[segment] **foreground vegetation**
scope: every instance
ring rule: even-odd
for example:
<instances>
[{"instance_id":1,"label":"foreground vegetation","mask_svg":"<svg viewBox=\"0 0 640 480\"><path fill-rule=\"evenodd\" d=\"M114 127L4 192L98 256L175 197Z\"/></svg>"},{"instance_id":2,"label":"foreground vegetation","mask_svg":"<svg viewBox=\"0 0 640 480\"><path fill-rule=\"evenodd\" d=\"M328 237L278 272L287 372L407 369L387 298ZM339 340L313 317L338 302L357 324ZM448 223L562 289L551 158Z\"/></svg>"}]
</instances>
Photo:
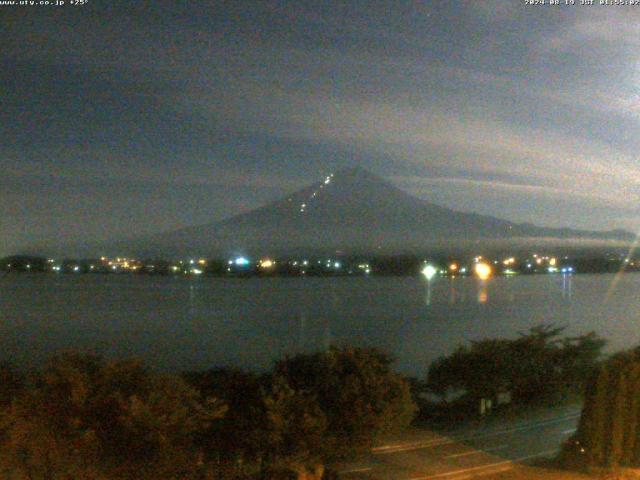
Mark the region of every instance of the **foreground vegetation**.
<instances>
[{"instance_id":1,"label":"foreground vegetation","mask_svg":"<svg viewBox=\"0 0 640 480\"><path fill-rule=\"evenodd\" d=\"M240 370L221 369L173 375L155 373L136 361L106 361L99 357L75 352L55 355L39 371L22 374L6 365L0 367L0 478L56 480L73 478L98 479L304 479L332 478L327 466L369 450L378 439L413 422L419 402L423 418L478 415L479 399L496 399L508 392L511 405L519 406L548 402L581 391L589 378L585 410L579 431L579 442L571 445L588 446L587 459L594 464L638 462L637 424L640 417L640 404L634 393L640 386L640 352L618 356L600 368L599 361L604 342L593 333L573 338L561 337L563 329L541 325L515 339L490 339L472 343L431 364L427 382L406 379L393 371L391 357L373 348L332 348L327 351L284 358L262 375ZM442 398L438 403L424 401L425 393ZM453 401L447 398L452 390L458 395Z\"/></svg>"},{"instance_id":2,"label":"foreground vegetation","mask_svg":"<svg viewBox=\"0 0 640 480\"><path fill-rule=\"evenodd\" d=\"M585 391L584 407L578 428L574 437L566 443L563 453L563 460L567 464L589 470L597 470L602 469L617 472L622 467L639 468L640 464L640 347L630 351L617 354L602 365L592 376Z\"/></svg>"},{"instance_id":3,"label":"foreground vegetation","mask_svg":"<svg viewBox=\"0 0 640 480\"><path fill-rule=\"evenodd\" d=\"M598 367L605 341L592 332L578 337L562 337L563 328L550 325L540 325L514 339L487 339L460 346L450 355L440 358L431 364L428 372L427 391L439 397L442 401L439 408L432 406L431 411L457 412L465 414L478 412L478 407L482 399L488 400L494 405L505 403L514 404L519 406L546 403L556 404L561 401L581 396L588 379Z\"/></svg>"},{"instance_id":4,"label":"foreground vegetation","mask_svg":"<svg viewBox=\"0 0 640 480\"><path fill-rule=\"evenodd\" d=\"M73 353L54 356L40 371L25 377L5 366L2 370L0 401L0 474L2 478L31 479L96 479L283 478L320 479L327 463L370 447L378 436L406 425L412 420L415 410L407 381L392 371L389 357L375 350L345 348L309 355L301 355L279 361L268 374L260 376L241 371L219 370L176 376L152 373L137 362L107 362L96 356Z\"/></svg>"}]
</instances>

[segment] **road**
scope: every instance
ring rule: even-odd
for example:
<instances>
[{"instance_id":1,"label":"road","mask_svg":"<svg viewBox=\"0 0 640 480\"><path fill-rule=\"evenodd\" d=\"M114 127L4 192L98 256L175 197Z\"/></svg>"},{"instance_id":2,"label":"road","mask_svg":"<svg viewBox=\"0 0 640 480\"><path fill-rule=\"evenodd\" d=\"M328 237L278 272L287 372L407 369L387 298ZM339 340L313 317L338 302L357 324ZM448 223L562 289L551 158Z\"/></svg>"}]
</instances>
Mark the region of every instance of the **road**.
<instances>
[{"instance_id":1,"label":"road","mask_svg":"<svg viewBox=\"0 0 640 480\"><path fill-rule=\"evenodd\" d=\"M467 426L444 432L433 432L414 428L397 438L392 438L355 462L340 467L343 478L387 480L459 480L484 476L513 469L516 465L530 462L555 455L564 441L574 432L578 421L580 410L578 405L532 412L517 419L490 419L481 424Z\"/></svg>"}]
</instances>

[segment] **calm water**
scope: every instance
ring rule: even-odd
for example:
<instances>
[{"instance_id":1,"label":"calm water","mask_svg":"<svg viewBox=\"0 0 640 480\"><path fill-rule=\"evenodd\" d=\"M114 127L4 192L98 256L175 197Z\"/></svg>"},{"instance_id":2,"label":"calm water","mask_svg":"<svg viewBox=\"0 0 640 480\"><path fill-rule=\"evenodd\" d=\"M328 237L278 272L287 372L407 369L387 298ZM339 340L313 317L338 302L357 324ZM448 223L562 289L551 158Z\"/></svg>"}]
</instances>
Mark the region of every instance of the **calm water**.
<instances>
[{"instance_id":1,"label":"calm water","mask_svg":"<svg viewBox=\"0 0 640 480\"><path fill-rule=\"evenodd\" d=\"M197 369L225 365L263 369L281 355L346 343L381 347L397 356L397 367L406 374L423 375L430 361L469 340L498 336L514 336L536 324L552 322L565 326L571 335L594 330L609 340L609 351L640 344L640 274L623 275L608 303L605 297L614 277L606 275L496 277L484 283L474 278L434 279L429 287L423 278L309 278L239 279L74 275L7 275L0 280L0 355L18 364L35 365L54 350L70 348L87 349L113 357L141 357L160 369Z\"/></svg>"}]
</instances>

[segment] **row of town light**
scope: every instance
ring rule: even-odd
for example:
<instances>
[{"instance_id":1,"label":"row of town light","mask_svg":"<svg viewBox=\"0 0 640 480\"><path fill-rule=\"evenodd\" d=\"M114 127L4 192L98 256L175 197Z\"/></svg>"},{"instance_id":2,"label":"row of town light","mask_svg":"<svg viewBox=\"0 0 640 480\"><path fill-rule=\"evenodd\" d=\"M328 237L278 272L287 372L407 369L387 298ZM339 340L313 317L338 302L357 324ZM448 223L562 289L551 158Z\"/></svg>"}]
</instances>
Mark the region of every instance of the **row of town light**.
<instances>
[{"instance_id":1,"label":"row of town light","mask_svg":"<svg viewBox=\"0 0 640 480\"><path fill-rule=\"evenodd\" d=\"M487 263L479 262L474 264L474 272L480 279L485 280L492 276L493 268ZM439 273L446 273L446 271L439 270L434 265L426 264L422 270L422 273L425 277L429 281L435 277ZM449 271L453 273L458 271L463 274L466 273L466 267L460 268L457 264L453 263L449 267Z\"/></svg>"},{"instance_id":2,"label":"row of town light","mask_svg":"<svg viewBox=\"0 0 640 480\"><path fill-rule=\"evenodd\" d=\"M558 260L554 257L544 256L540 256L533 254L533 261L526 264L527 269L532 269L534 262L536 266L542 266L546 265L546 271L550 273L556 273L560 272L566 274L575 272L574 268L570 266L558 267ZM427 280L431 280L438 274L467 274L467 267L460 267L456 262L449 264L448 269L441 270L430 264L425 264L421 272ZM479 278L483 280L490 278L493 274L493 267L491 263L483 259L483 256L476 256L473 261L473 273ZM517 262L514 256L505 259L501 262L506 267L513 267ZM507 275L512 275L518 273L511 268L506 268L501 272ZM493 263L498 265L500 262L496 259Z\"/></svg>"}]
</instances>

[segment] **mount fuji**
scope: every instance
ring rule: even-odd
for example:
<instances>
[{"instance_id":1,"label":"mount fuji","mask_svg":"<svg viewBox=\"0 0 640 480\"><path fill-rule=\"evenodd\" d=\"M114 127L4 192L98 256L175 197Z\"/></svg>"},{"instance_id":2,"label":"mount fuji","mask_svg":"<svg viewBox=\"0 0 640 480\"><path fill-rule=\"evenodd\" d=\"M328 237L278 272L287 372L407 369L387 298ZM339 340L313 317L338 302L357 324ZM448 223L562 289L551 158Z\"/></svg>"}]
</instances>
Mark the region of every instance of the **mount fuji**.
<instances>
[{"instance_id":1,"label":"mount fuji","mask_svg":"<svg viewBox=\"0 0 640 480\"><path fill-rule=\"evenodd\" d=\"M622 244L634 241L635 235L621 230L607 231L591 231L540 227L529 224L518 223L478 214L461 212L439 206L408 194L382 178L360 167L355 167L336 172L311 185L257 209L214 223L186 228L129 242L126 250L143 255L192 254L279 253L330 251L400 253L419 251L428 248L461 248L483 246L495 246L542 242L564 244L574 241L586 242L592 245Z\"/></svg>"}]
</instances>

